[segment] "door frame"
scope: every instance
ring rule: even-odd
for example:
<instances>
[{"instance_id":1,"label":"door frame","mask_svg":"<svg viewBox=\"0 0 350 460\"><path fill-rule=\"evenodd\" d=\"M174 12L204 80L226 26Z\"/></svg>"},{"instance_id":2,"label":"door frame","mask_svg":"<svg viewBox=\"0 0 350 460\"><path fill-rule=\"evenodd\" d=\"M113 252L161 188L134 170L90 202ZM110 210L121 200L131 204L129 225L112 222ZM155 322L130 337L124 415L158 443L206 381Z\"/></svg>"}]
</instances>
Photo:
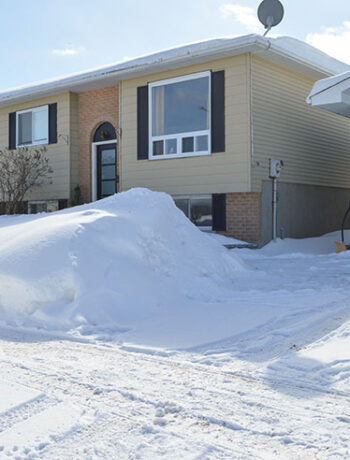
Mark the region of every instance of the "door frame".
<instances>
[{"instance_id":1,"label":"door frame","mask_svg":"<svg viewBox=\"0 0 350 460\"><path fill-rule=\"evenodd\" d=\"M113 139L113 140L108 141L92 142L91 155L91 195L92 201L97 201L97 190L98 186L97 169L97 147L101 145L116 144L116 165L118 169L117 147L117 139Z\"/></svg>"}]
</instances>

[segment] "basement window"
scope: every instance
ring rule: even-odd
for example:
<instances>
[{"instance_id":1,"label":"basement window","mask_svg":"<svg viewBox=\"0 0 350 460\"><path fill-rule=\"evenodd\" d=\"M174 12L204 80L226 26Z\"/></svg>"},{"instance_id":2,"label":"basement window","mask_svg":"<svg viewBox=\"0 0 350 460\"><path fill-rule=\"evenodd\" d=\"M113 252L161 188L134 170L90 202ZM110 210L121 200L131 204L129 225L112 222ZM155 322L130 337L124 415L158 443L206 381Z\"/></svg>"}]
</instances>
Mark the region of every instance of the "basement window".
<instances>
[{"instance_id":1,"label":"basement window","mask_svg":"<svg viewBox=\"0 0 350 460\"><path fill-rule=\"evenodd\" d=\"M17 147L31 146L34 145L46 144L49 142L48 135L48 126L49 122L48 117L48 105L16 112L16 143Z\"/></svg>"},{"instance_id":2,"label":"basement window","mask_svg":"<svg viewBox=\"0 0 350 460\"><path fill-rule=\"evenodd\" d=\"M149 84L149 159L161 159L203 155L207 155L211 153L210 149L211 103L210 97L211 75L209 71L161 81Z\"/></svg>"},{"instance_id":3,"label":"basement window","mask_svg":"<svg viewBox=\"0 0 350 460\"><path fill-rule=\"evenodd\" d=\"M179 196L173 198L175 203L178 208L182 210L187 217L198 227L203 230L212 230L213 223L212 214L212 198L209 194L209 196Z\"/></svg>"},{"instance_id":4,"label":"basement window","mask_svg":"<svg viewBox=\"0 0 350 460\"><path fill-rule=\"evenodd\" d=\"M45 212L47 212L47 202L45 201L29 201L28 204L28 214L35 214Z\"/></svg>"}]
</instances>

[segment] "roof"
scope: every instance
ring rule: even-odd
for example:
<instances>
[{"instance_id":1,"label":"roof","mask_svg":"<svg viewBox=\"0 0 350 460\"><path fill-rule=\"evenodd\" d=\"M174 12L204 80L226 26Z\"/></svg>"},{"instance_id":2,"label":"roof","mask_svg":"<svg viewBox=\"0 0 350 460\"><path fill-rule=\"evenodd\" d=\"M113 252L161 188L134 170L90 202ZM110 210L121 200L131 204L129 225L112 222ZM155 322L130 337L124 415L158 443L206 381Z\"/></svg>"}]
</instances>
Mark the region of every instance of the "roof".
<instances>
[{"instance_id":1,"label":"roof","mask_svg":"<svg viewBox=\"0 0 350 460\"><path fill-rule=\"evenodd\" d=\"M307 99L307 101L310 105L322 108L328 111L345 116L350 118L350 69L348 71L335 76L320 80L315 83Z\"/></svg>"},{"instance_id":2,"label":"roof","mask_svg":"<svg viewBox=\"0 0 350 460\"><path fill-rule=\"evenodd\" d=\"M308 99L310 99L314 96L331 88L347 80L350 80L350 69L349 71L330 77L323 79L320 80L315 83L312 90L309 95Z\"/></svg>"},{"instance_id":3,"label":"roof","mask_svg":"<svg viewBox=\"0 0 350 460\"><path fill-rule=\"evenodd\" d=\"M282 64L301 72L317 78L321 78L350 70L350 66L297 39L288 37L268 38L255 34L245 36L216 38L188 44L121 62L66 76L6 90L0 92L0 106L5 106L50 95L68 91L81 92L116 84L121 80L149 74L178 67L249 52Z\"/></svg>"}]
</instances>

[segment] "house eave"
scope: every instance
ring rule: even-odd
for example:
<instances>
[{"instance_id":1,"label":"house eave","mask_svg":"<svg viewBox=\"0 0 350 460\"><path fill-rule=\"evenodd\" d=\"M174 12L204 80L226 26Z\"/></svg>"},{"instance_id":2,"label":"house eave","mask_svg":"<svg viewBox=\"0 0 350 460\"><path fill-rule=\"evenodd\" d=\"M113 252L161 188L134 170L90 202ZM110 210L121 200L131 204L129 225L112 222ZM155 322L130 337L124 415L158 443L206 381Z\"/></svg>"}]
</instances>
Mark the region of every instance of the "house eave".
<instances>
[{"instance_id":1,"label":"house eave","mask_svg":"<svg viewBox=\"0 0 350 460\"><path fill-rule=\"evenodd\" d=\"M340 115L350 118L350 73L337 76L317 82L309 95L307 99L307 103L312 106Z\"/></svg>"},{"instance_id":2,"label":"house eave","mask_svg":"<svg viewBox=\"0 0 350 460\"><path fill-rule=\"evenodd\" d=\"M183 46L141 57L117 64L72 75L65 77L6 91L0 92L0 107L14 105L19 103L37 99L64 92L73 92L77 93L99 88L116 85L119 81L181 67L227 57L236 56L241 54L250 53L288 67L316 78L320 78L335 74L334 70L324 65L318 65L316 60L306 59L303 54L299 55L291 49L280 46L277 39L268 39L259 35L254 34L241 37L214 39Z\"/></svg>"}]
</instances>

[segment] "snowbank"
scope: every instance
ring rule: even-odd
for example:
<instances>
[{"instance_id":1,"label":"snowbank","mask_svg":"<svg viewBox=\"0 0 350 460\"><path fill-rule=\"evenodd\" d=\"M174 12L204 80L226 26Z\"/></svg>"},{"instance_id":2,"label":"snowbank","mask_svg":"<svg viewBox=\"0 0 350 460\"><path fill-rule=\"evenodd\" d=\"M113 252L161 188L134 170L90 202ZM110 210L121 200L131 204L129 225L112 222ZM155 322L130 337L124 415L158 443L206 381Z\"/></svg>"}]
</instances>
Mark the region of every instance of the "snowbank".
<instances>
[{"instance_id":1,"label":"snowbank","mask_svg":"<svg viewBox=\"0 0 350 460\"><path fill-rule=\"evenodd\" d=\"M142 331L146 331L145 323L162 328L158 336L173 334L176 345L180 345L185 334L201 341L211 328L212 322L222 311L225 291L230 290L237 273L245 270L242 262L235 256L190 223L168 195L141 189L135 189L98 202L51 214L15 217L5 216L0 218L0 317L8 324L43 327L56 330L78 329L81 333L132 331L139 337L143 337ZM221 326L204 339L215 339L231 331L224 317ZM202 322L202 331L190 331ZM184 332L188 323L190 329Z\"/></svg>"},{"instance_id":2,"label":"snowbank","mask_svg":"<svg viewBox=\"0 0 350 460\"><path fill-rule=\"evenodd\" d=\"M341 241L341 231L337 231L318 237L300 239L294 239L288 238L284 240L279 239L275 242L270 242L258 252L264 256L299 257L307 257L311 255L318 255L335 254L335 241ZM350 243L350 230L346 230L344 233L345 239L345 243Z\"/></svg>"},{"instance_id":3,"label":"snowbank","mask_svg":"<svg viewBox=\"0 0 350 460\"><path fill-rule=\"evenodd\" d=\"M222 239L201 232L176 207L170 196L144 189L135 189L94 203L55 213L30 216L0 216L0 322L7 326L33 328L61 334L95 337L117 341L127 347L155 347L176 348L221 347L220 343L242 343L250 357L275 347L275 331L282 327L286 342L295 336L295 322L317 329L334 315L334 309L328 303L339 297L339 311L344 312L343 297L348 298L348 292L343 293L344 283L340 281L329 296L330 270L333 266L335 283L339 276L339 263L348 264L350 252L336 256L334 242L340 238L339 232L318 238L278 241L258 250L228 250L222 246ZM321 281L320 264L325 267ZM308 314L312 320L312 325L305 320ZM350 242L350 232L345 237Z\"/></svg>"}]
</instances>

